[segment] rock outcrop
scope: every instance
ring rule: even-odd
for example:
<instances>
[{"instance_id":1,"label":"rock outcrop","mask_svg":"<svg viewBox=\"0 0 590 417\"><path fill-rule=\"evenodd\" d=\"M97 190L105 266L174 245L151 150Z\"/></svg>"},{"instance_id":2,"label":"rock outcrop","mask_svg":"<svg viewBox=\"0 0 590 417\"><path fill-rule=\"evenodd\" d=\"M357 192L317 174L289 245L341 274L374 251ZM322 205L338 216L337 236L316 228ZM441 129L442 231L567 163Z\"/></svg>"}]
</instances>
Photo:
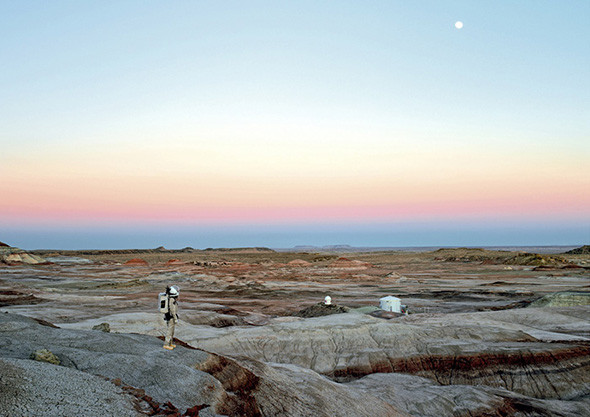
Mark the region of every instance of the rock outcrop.
<instances>
[{"instance_id":1,"label":"rock outcrop","mask_svg":"<svg viewBox=\"0 0 590 417\"><path fill-rule=\"evenodd\" d=\"M448 249L444 248L433 252L435 260L441 260L447 262L480 262L485 265L499 264L529 266L562 266L571 263L566 259L559 256L552 256L534 253L487 250L479 248L464 248Z\"/></svg>"},{"instance_id":2,"label":"rock outcrop","mask_svg":"<svg viewBox=\"0 0 590 417\"><path fill-rule=\"evenodd\" d=\"M170 259L164 264L167 266L182 266L187 264L187 263L179 259Z\"/></svg>"},{"instance_id":3,"label":"rock outcrop","mask_svg":"<svg viewBox=\"0 0 590 417\"><path fill-rule=\"evenodd\" d=\"M569 398L590 393L590 339L584 336L590 334L590 310L585 306L574 311L580 318L562 315L552 309L523 309L481 313L434 316L409 316L389 321L353 313L275 323L259 328L233 328L216 336L209 332L204 339L186 329L184 338L209 350L226 355L244 355L257 360L292 364L318 372L338 381L349 381L376 373L406 373L430 378L440 384L486 385L491 387L507 389L523 395L541 398ZM568 326L580 335L569 334Z\"/></svg>"},{"instance_id":4,"label":"rock outcrop","mask_svg":"<svg viewBox=\"0 0 590 417\"><path fill-rule=\"evenodd\" d=\"M124 417L139 417L148 414L138 411L142 409L137 399L120 388L100 377L79 371L72 367L66 367L29 360L9 358L0 358L0 415L14 417L76 416L97 417L103 417L109 415Z\"/></svg>"},{"instance_id":5,"label":"rock outcrop","mask_svg":"<svg viewBox=\"0 0 590 417\"><path fill-rule=\"evenodd\" d=\"M330 268L353 269L363 269L367 268L372 267L372 264L358 260L352 260L344 257L340 257L332 262L329 266Z\"/></svg>"},{"instance_id":6,"label":"rock outcrop","mask_svg":"<svg viewBox=\"0 0 590 417\"><path fill-rule=\"evenodd\" d=\"M239 410L239 415L288 416L347 416L351 417L364 416L379 416L388 417L409 416L396 407L362 390L351 389L343 385L330 381L310 370L291 365L267 364L244 357L230 358L212 354L206 361L196 367L200 370L209 373L221 382L225 390L233 394L228 397L227 403L232 405L229 410L220 410L234 416L234 410Z\"/></svg>"},{"instance_id":7,"label":"rock outcrop","mask_svg":"<svg viewBox=\"0 0 590 417\"><path fill-rule=\"evenodd\" d=\"M583 305L590 305L590 292L577 292L570 291L566 292L561 292L550 294L532 302L528 307L569 307Z\"/></svg>"},{"instance_id":8,"label":"rock outcrop","mask_svg":"<svg viewBox=\"0 0 590 417\"><path fill-rule=\"evenodd\" d=\"M391 415L404 411L416 416L585 416L590 397L590 306L565 308L533 308L476 313L436 315L412 315L386 321L362 314L348 313L308 319L288 317L278 318L266 326L215 328L184 323L177 330L182 338L210 351L192 366L216 379L224 390L222 403L215 408L220 414L237 415ZM338 400L347 412L332 410L332 399ZM143 331L134 325L138 319L131 319L126 331ZM361 391L365 400L358 400ZM355 401L343 401L346 396Z\"/></svg>"},{"instance_id":9,"label":"rock outcrop","mask_svg":"<svg viewBox=\"0 0 590 417\"><path fill-rule=\"evenodd\" d=\"M324 303L317 303L301 310L295 314L298 317L308 318L325 316L329 315L346 313L350 310L348 307L331 304L327 305Z\"/></svg>"},{"instance_id":10,"label":"rock outcrop","mask_svg":"<svg viewBox=\"0 0 590 417\"><path fill-rule=\"evenodd\" d=\"M461 417L499 417L510 416L529 417L550 416L560 417L587 416L590 402L589 397L570 400L542 400L521 395L502 388L494 388L483 385L476 386L468 385L440 385L429 379L406 374L393 373L389 374L373 374L344 385L367 391L391 404L395 404L413 416L436 417L446 416Z\"/></svg>"},{"instance_id":11,"label":"rock outcrop","mask_svg":"<svg viewBox=\"0 0 590 417\"><path fill-rule=\"evenodd\" d=\"M0 264L13 265L23 265L21 264L38 265L49 264L50 262L40 256L29 253L26 251L19 248L9 246L4 244L5 245L0 246Z\"/></svg>"},{"instance_id":12,"label":"rock outcrop","mask_svg":"<svg viewBox=\"0 0 590 417\"><path fill-rule=\"evenodd\" d=\"M153 336L134 334L118 334L56 328L44 325L25 317L6 313L0 315L0 362L15 363L25 369L35 366L39 373L53 376L55 386L48 392L56 396L48 398L41 394L45 402L27 402L27 413L17 414L18 404L0 401L0 415L16 415L36 416L47 415L46 410L58 410L53 415L95 415L91 404L89 413L80 412L80 407L107 396L112 403L106 413L102 402L102 415L138 415L131 406L150 407L144 414L156 414L148 411L159 410L164 414L181 416L189 410L199 410L199 416L312 416L327 417L336 415L352 417L368 415L386 417L409 416L396 407L366 393L328 380L313 371L287 365L273 365L242 357L230 358L196 349L176 340L178 347L172 352L162 349L162 342ZM101 391L95 395L87 395L84 385L75 396L72 408L61 400L60 392L69 392L70 380ZM49 350L58 358L62 366L28 360L30 354L41 346ZM26 392L35 393L45 388L46 378L29 378L27 382ZM116 386L129 387L128 392L135 392L138 400L134 403ZM2 368L3 376L0 380L0 386L6 383L13 388L4 376L6 370ZM0 390L0 398L13 391ZM21 371L15 373L14 381L21 377ZM114 387L105 382L104 378L113 382ZM111 407L122 407L121 413ZM68 379L55 385L55 380Z\"/></svg>"},{"instance_id":13,"label":"rock outcrop","mask_svg":"<svg viewBox=\"0 0 590 417\"><path fill-rule=\"evenodd\" d=\"M40 303L44 300L42 300L31 293L24 293L20 291L14 290L0 290L0 307L12 305L31 305Z\"/></svg>"},{"instance_id":14,"label":"rock outcrop","mask_svg":"<svg viewBox=\"0 0 590 417\"><path fill-rule=\"evenodd\" d=\"M585 255L590 254L590 245L584 245L580 247L566 252L564 253L567 254L574 254L578 255L580 254Z\"/></svg>"},{"instance_id":15,"label":"rock outcrop","mask_svg":"<svg viewBox=\"0 0 590 417\"><path fill-rule=\"evenodd\" d=\"M104 323L100 323L92 327L92 330L96 330L104 332L109 332L111 331L109 323L103 322Z\"/></svg>"},{"instance_id":16,"label":"rock outcrop","mask_svg":"<svg viewBox=\"0 0 590 417\"><path fill-rule=\"evenodd\" d=\"M134 258L129 260L124 263L125 266L148 266L148 262L143 259L139 258Z\"/></svg>"},{"instance_id":17,"label":"rock outcrop","mask_svg":"<svg viewBox=\"0 0 590 417\"><path fill-rule=\"evenodd\" d=\"M544 255L533 253L529 253L523 252L518 254L503 261L504 264L511 265L538 266L560 266L565 265L570 263L567 259L561 257Z\"/></svg>"},{"instance_id":18,"label":"rock outcrop","mask_svg":"<svg viewBox=\"0 0 590 417\"><path fill-rule=\"evenodd\" d=\"M298 259L294 259L296 260L289 261L287 264L287 266L292 267L307 267L311 265L311 263L304 260Z\"/></svg>"},{"instance_id":19,"label":"rock outcrop","mask_svg":"<svg viewBox=\"0 0 590 417\"><path fill-rule=\"evenodd\" d=\"M41 349L34 351L31 355L31 359L38 361L50 363L57 365L59 365L60 361L58 357L48 350L46 349Z\"/></svg>"},{"instance_id":20,"label":"rock outcrop","mask_svg":"<svg viewBox=\"0 0 590 417\"><path fill-rule=\"evenodd\" d=\"M497 262L502 258L502 254L495 252L485 250L481 248L442 248L433 252L435 260L441 260L447 262Z\"/></svg>"}]
</instances>

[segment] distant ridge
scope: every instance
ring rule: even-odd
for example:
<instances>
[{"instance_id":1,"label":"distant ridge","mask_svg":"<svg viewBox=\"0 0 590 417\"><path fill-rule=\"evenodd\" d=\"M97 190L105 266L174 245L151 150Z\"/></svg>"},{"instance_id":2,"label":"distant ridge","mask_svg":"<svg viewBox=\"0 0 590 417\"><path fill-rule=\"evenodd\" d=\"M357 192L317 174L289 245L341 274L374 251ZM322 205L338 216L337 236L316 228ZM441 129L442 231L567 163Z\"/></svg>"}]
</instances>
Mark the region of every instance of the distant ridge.
<instances>
[{"instance_id":1,"label":"distant ridge","mask_svg":"<svg viewBox=\"0 0 590 417\"><path fill-rule=\"evenodd\" d=\"M203 251L215 251L224 252L243 253L262 252L266 252L273 253L276 251L275 250L265 247L245 247L241 248L208 248Z\"/></svg>"},{"instance_id":2,"label":"distant ridge","mask_svg":"<svg viewBox=\"0 0 590 417\"><path fill-rule=\"evenodd\" d=\"M575 245L515 246L410 246L403 247L379 246L354 246L345 244L319 246L311 245L298 245L291 248L245 247L228 248L224 247L200 249L196 249L188 246L181 249L168 249L163 246L155 248L133 249L44 249L30 250L29 252L43 255L59 253L63 254L92 255L113 255L120 254L189 253L217 252L236 253L270 253L281 252L344 253L367 252L429 252L444 249L456 249L461 247L467 249L480 249L502 251L520 251L529 253L550 254L587 254L590 249L590 245L579 247ZM0 247L11 247L1 242L0 242Z\"/></svg>"},{"instance_id":3,"label":"distant ridge","mask_svg":"<svg viewBox=\"0 0 590 417\"><path fill-rule=\"evenodd\" d=\"M324 246L304 245L298 245L293 247L293 251L353 251L358 248L353 247L350 245L328 245Z\"/></svg>"},{"instance_id":4,"label":"distant ridge","mask_svg":"<svg viewBox=\"0 0 590 417\"><path fill-rule=\"evenodd\" d=\"M399 247L377 246L353 246L344 244L332 245L318 246L310 245L298 245L291 248L274 248L279 252L333 252L337 253L366 252L389 252L393 251L402 252L428 252L443 249L456 249L461 247L467 249L480 249L502 251L520 251L532 253L547 254L558 254L565 253L572 254L575 252L566 252L578 247L574 245L554 245L524 246L441 246L415 246ZM577 249L583 249L584 247Z\"/></svg>"},{"instance_id":5,"label":"distant ridge","mask_svg":"<svg viewBox=\"0 0 590 417\"><path fill-rule=\"evenodd\" d=\"M220 252L245 253L272 253L276 252L272 249L264 247L221 248L195 249L191 247L187 247L180 249L167 249L163 246L152 249L82 249L76 250L44 249L35 250L30 252L41 254L53 254L57 253L65 255L69 254L82 255L107 255L146 254L165 253L169 254L180 253Z\"/></svg>"}]
</instances>

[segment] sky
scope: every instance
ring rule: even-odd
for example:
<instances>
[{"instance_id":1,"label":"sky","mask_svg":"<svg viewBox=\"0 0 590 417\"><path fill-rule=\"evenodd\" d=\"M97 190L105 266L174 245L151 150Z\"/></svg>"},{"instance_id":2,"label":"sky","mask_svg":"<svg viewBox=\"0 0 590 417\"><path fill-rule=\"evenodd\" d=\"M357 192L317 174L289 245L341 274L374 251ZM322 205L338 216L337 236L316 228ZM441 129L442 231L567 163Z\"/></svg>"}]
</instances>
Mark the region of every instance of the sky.
<instances>
[{"instance_id":1,"label":"sky","mask_svg":"<svg viewBox=\"0 0 590 417\"><path fill-rule=\"evenodd\" d=\"M351 244L359 246L574 245L590 242L590 1L574 1L325 1L128 1L86 2L58 1L0 1L0 241L26 248L82 248L272 246Z\"/></svg>"}]
</instances>

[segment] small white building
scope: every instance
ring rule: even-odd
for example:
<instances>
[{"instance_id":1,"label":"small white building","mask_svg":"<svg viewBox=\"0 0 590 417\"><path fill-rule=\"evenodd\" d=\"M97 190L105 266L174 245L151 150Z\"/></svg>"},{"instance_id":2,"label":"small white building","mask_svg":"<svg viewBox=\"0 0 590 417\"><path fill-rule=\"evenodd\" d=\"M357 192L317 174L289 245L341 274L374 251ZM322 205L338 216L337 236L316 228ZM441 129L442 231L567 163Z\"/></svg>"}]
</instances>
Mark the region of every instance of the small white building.
<instances>
[{"instance_id":1,"label":"small white building","mask_svg":"<svg viewBox=\"0 0 590 417\"><path fill-rule=\"evenodd\" d=\"M394 312L399 313L401 313L401 299L393 296L387 296L380 299L380 307L382 310Z\"/></svg>"}]
</instances>

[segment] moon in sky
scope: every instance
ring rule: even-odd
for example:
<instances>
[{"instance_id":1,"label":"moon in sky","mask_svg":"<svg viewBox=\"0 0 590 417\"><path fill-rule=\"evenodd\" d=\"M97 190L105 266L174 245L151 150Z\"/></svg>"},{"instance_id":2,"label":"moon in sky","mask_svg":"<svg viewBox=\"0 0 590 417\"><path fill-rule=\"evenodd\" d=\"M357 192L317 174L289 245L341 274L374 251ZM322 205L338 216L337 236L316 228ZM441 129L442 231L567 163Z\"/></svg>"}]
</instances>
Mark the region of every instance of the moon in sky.
<instances>
[{"instance_id":1,"label":"moon in sky","mask_svg":"<svg viewBox=\"0 0 590 417\"><path fill-rule=\"evenodd\" d=\"M459 21L455 22L455 28L457 29L461 29L463 26L463 22Z\"/></svg>"}]
</instances>

